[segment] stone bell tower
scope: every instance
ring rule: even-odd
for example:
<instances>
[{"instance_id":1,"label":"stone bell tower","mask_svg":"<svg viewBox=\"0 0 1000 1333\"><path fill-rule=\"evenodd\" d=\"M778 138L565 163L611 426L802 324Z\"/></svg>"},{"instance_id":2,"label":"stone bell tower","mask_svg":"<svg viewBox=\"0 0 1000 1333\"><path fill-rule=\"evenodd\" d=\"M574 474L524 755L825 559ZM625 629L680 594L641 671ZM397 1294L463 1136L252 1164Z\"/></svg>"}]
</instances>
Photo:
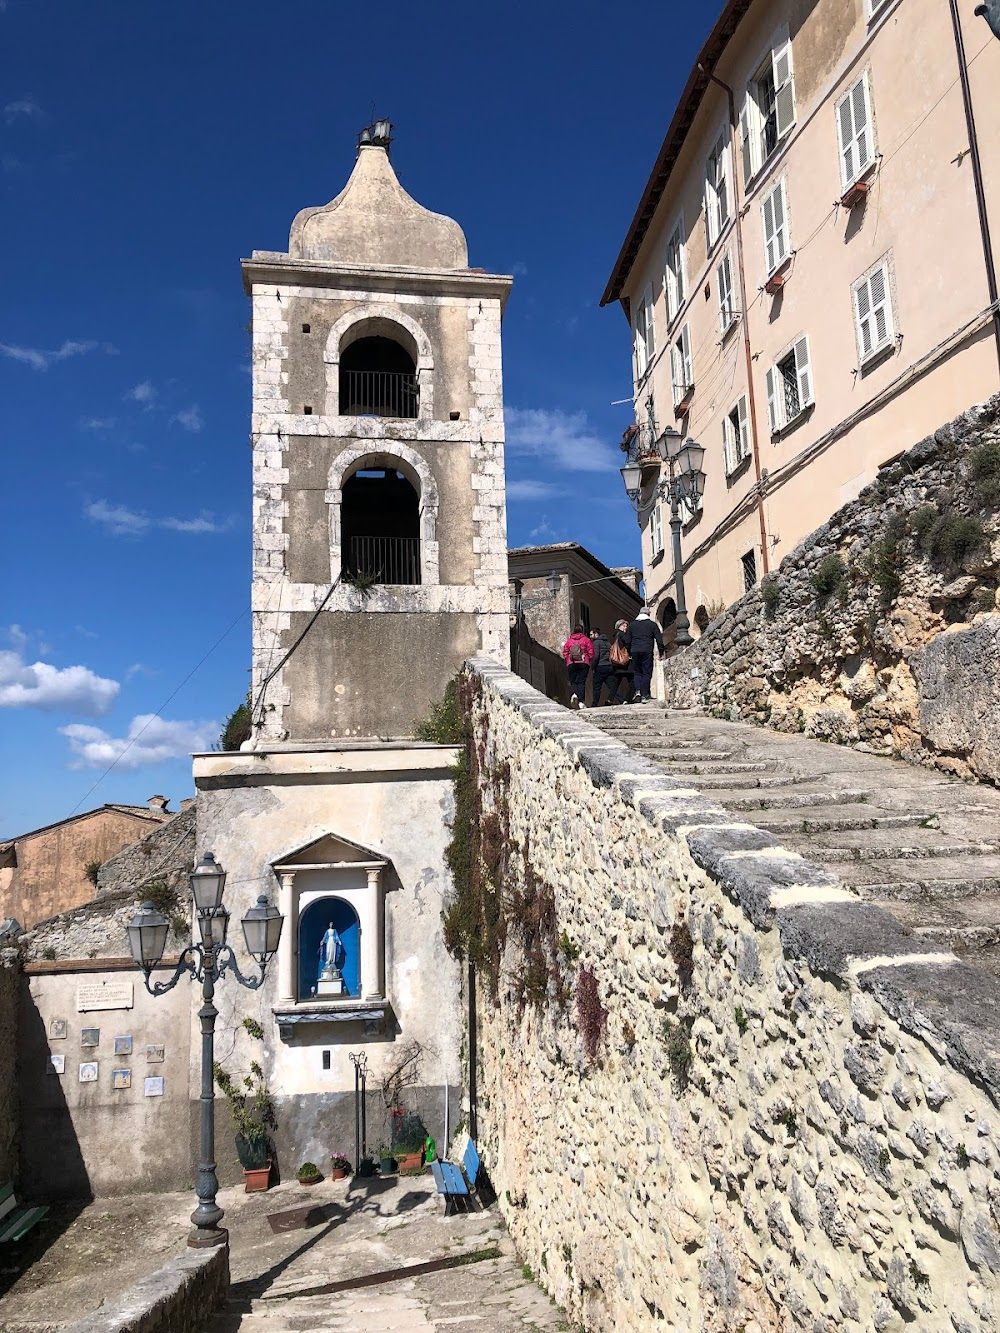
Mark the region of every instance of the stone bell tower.
<instances>
[{"instance_id":1,"label":"stone bell tower","mask_svg":"<svg viewBox=\"0 0 1000 1333\"><path fill-rule=\"evenodd\" d=\"M415 721L426 715L465 656L482 652L507 661L509 624L505 513L500 325L512 279L469 268L466 241L458 223L421 207L402 189L390 164L387 121L366 133L348 184L329 204L300 211L292 223L288 252L257 252L242 264L246 292L253 298L253 743L409 735Z\"/></svg>"}]
</instances>

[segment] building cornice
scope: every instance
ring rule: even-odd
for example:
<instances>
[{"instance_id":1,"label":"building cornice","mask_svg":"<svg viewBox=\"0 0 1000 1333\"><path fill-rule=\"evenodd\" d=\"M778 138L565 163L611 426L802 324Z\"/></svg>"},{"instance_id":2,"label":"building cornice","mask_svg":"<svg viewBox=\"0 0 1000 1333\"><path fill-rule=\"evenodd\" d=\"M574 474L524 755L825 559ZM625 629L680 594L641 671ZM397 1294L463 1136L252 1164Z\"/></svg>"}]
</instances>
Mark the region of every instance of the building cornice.
<instances>
[{"instance_id":1,"label":"building cornice","mask_svg":"<svg viewBox=\"0 0 1000 1333\"><path fill-rule=\"evenodd\" d=\"M725 7L700 51L683 90L664 140L600 302L602 307L622 298L624 288L660 202L667 184L711 81L711 75L754 0L727 0Z\"/></svg>"},{"instance_id":2,"label":"building cornice","mask_svg":"<svg viewBox=\"0 0 1000 1333\"><path fill-rule=\"evenodd\" d=\"M240 261L246 295L251 295L254 285L298 286L342 290L382 291L395 294L407 292L499 299L502 309L512 286L512 275L497 275L471 269L447 271L393 266L383 268L348 265L319 264L314 261L294 259L283 253L256 251L251 258Z\"/></svg>"}]
</instances>

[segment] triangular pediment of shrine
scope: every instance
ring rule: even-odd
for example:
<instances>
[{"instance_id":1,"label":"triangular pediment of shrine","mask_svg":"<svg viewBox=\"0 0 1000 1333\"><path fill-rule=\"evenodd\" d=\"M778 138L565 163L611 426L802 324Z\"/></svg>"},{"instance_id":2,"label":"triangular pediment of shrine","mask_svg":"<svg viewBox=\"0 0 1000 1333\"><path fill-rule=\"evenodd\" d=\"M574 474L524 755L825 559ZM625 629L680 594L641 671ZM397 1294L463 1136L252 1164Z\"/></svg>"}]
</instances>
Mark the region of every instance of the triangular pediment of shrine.
<instances>
[{"instance_id":1,"label":"triangular pediment of shrine","mask_svg":"<svg viewBox=\"0 0 1000 1333\"><path fill-rule=\"evenodd\" d=\"M385 858L373 850L334 833L329 832L281 855L272 865L275 870L344 866L350 865L371 867L388 865Z\"/></svg>"}]
</instances>

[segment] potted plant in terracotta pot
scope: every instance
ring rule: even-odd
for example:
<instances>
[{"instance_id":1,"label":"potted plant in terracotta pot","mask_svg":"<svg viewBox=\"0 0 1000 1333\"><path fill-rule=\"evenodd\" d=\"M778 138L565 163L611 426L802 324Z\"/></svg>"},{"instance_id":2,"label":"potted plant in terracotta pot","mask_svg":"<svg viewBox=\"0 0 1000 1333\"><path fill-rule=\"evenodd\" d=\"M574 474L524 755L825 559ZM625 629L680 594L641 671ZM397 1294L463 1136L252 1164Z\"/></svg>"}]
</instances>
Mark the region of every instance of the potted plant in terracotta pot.
<instances>
[{"instance_id":1,"label":"potted plant in terracotta pot","mask_svg":"<svg viewBox=\"0 0 1000 1333\"><path fill-rule=\"evenodd\" d=\"M247 1192L266 1191L269 1187L272 1159L271 1132L277 1125L272 1098L268 1090L263 1069L258 1061L252 1059L248 1075L234 1078L217 1063L214 1068L215 1082L228 1101L236 1134L235 1143L237 1154L244 1171ZM263 1041L263 1028L254 1020L248 1017L243 1020L243 1026L248 1035L257 1040Z\"/></svg>"},{"instance_id":2,"label":"potted plant in terracotta pot","mask_svg":"<svg viewBox=\"0 0 1000 1333\"><path fill-rule=\"evenodd\" d=\"M428 1136L426 1128L418 1115L400 1108L392 1112L392 1152L396 1159L400 1173L421 1169L424 1163L424 1147Z\"/></svg>"},{"instance_id":3,"label":"potted plant in terracotta pot","mask_svg":"<svg viewBox=\"0 0 1000 1333\"><path fill-rule=\"evenodd\" d=\"M331 1179L345 1179L350 1171L351 1164L348 1158L341 1153L336 1152L331 1155Z\"/></svg>"},{"instance_id":4,"label":"potted plant in terracotta pot","mask_svg":"<svg viewBox=\"0 0 1000 1333\"><path fill-rule=\"evenodd\" d=\"M322 1180L322 1176L315 1164L311 1162L305 1162L299 1168L296 1174L296 1178L301 1185L308 1186L312 1186L317 1184Z\"/></svg>"}]
</instances>

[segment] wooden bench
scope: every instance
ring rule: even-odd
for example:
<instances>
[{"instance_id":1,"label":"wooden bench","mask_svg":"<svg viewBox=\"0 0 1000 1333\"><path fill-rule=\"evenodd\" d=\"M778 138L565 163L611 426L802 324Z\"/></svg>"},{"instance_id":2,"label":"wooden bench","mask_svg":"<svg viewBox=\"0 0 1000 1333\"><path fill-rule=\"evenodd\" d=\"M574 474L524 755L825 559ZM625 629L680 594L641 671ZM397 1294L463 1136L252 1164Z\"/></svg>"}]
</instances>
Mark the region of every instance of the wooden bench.
<instances>
[{"instance_id":1,"label":"wooden bench","mask_svg":"<svg viewBox=\"0 0 1000 1333\"><path fill-rule=\"evenodd\" d=\"M12 1183L0 1187L0 1243L15 1242L21 1240L49 1211L48 1206L37 1206L19 1205L15 1199Z\"/></svg>"},{"instance_id":2,"label":"wooden bench","mask_svg":"<svg viewBox=\"0 0 1000 1333\"><path fill-rule=\"evenodd\" d=\"M470 1138L462 1157L461 1167L446 1161L435 1161L430 1164L437 1191L445 1200L445 1217L456 1211L470 1211L482 1162L473 1142Z\"/></svg>"}]
</instances>

